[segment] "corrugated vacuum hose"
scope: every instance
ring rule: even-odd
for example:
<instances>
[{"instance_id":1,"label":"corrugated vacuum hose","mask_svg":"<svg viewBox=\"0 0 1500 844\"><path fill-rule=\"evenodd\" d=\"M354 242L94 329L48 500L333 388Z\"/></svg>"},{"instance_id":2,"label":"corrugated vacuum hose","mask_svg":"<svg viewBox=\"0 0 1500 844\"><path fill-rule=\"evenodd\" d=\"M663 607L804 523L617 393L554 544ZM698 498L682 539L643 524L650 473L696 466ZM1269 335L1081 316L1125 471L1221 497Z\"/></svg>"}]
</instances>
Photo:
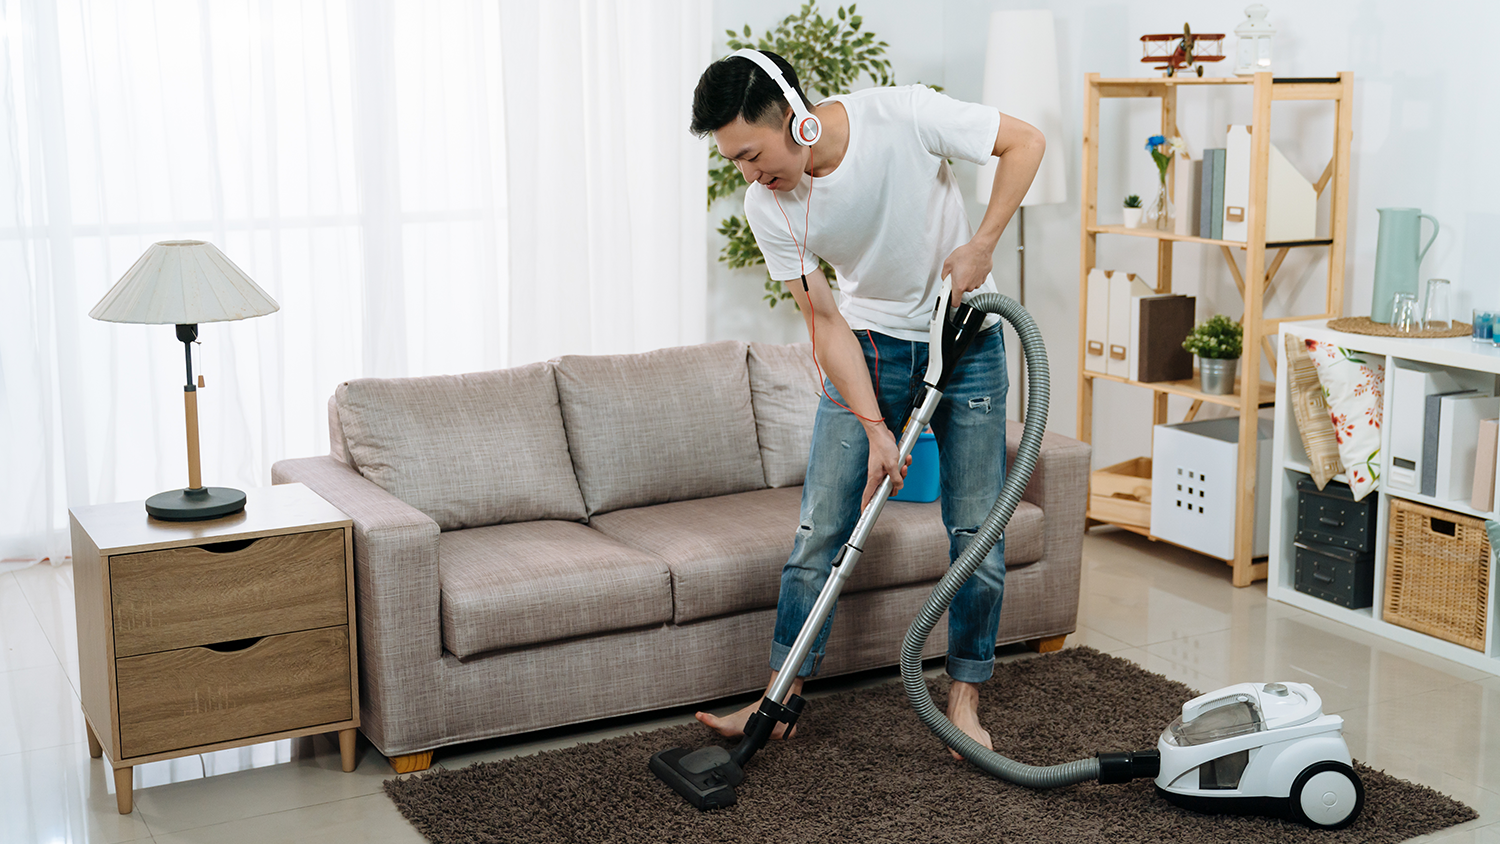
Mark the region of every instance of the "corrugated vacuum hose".
<instances>
[{"instance_id":1,"label":"corrugated vacuum hose","mask_svg":"<svg viewBox=\"0 0 1500 844\"><path fill-rule=\"evenodd\" d=\"M972 297L965 303L979 311L998 314L1013 326L1020 340L1027 379L1027 402L1022 438L997 501L970 544L937 585L908 630L901 652L901 677L910 702L920 719L947 745L976 766L1001 779L1032 788L1052 788L1093 780L1108 783L1156 775L1159 761L1155 751L1140 753L1102 753L1095 757L1053 766L1031 766L1011 760L983 746L954 725L931 699L923 672L922 656L928 636L957 593L1004 534L1004 530L1017 507L1039 459L1049 405L1050 370L1041 333L1027 311L1006 295L990 293Z\"/></svg>"}]
</instances>

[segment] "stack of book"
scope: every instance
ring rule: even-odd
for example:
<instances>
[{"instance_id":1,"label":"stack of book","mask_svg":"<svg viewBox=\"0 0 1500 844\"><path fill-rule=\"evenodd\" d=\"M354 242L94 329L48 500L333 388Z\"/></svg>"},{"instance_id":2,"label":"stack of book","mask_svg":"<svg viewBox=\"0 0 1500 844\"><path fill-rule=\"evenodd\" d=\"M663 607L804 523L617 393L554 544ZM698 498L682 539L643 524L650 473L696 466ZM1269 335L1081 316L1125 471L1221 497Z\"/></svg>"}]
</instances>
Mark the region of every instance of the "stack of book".
<instances>
[{"instance_id":1,"label":"stack of book","mask_svg":"<svg viewBox=\"0 0 1500 844\"><path fill-rule=\"evenodd\" d=\"M1201 159L1178 168L1174 196L1177 212L1176 234L1240 242L1248 240L1248 213L1250 198L1251 127L1246 125L1229 126L1226 148L1203 149ZM1316 238L1317 194L1315 189L1273 144L1270 150L1266 215L1266 242L1282 242L1308 240Z\"/></svg>"},{"instance_id":2,"label":"stack of book","mask_svg":"<svg viewBox=\"0 0 1500 844\"><path fill-rule=\"evenodd\" d=\"M1390 426L1391 469L1386 481L1392 491L1415 493L1440 501L1465 502L1485 513L1492 509L1496 461L1495 443L1496 419L1500 417L1500 399L1497 395L1493 376L1483 376L1483 383L1461 383L1452 373L1437 366L1403 362L1394 368L1391 379L1392 403Z\"/></svg>"},{"instance_id":3,"label":"stack of book","mask_svg":"<svg viewBox=\"0 0 1500 844\"><path fill-rule=\"evenodd\" d=\"M1182 349L1182 342L1194 326L1196 297L1157 293L1153 287L1133 274L1096 268L1089 273L1086 309L1085 369L1135 381L1150 382L1187 380L1193 377L1192 356Z\"/></svg>"}]
</instances>

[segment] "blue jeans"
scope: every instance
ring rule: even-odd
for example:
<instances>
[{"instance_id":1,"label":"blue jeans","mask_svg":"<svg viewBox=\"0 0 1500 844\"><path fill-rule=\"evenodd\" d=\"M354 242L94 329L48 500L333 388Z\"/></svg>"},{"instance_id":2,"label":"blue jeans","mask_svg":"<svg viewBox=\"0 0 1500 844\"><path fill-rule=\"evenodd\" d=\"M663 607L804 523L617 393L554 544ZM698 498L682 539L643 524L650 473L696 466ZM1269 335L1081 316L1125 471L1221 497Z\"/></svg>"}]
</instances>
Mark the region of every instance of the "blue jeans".
<instances>
[{"instance_id":1,"label":"blue jeans","mask_svg":"<svg viewBox=\"0 0 1500 844\"><path fill-rule=\"evenodd\" d=\"M939 451L942 517L949 536L950 564L962 554L997 499L1005 478L1007 366L1000 324L981 333L961 359L931 422ZM833 558L850 536L860 514L859 503L867 480L868 440L859 420L824 396L817 411L794 548L783 569L770 665L779 672L831 571ZM949 648L946 670L954 680L980 684L992 675L1005 578L1002 538L956 595L949 609ZM857 331L885 423L899 437L905 411L926 375L928 344ZM809 677L819 669L832 621L832 613L797 674ZM830 382L824 381L828 393L847 405Z\"/></svg>"}]
</instances>

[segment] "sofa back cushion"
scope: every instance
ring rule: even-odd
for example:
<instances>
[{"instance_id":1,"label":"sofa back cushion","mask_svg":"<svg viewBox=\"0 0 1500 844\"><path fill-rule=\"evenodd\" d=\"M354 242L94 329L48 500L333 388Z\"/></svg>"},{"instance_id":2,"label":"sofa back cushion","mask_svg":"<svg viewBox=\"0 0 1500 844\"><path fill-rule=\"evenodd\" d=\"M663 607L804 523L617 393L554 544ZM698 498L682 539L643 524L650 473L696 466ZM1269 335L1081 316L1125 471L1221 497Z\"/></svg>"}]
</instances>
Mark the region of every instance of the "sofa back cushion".
<instances>
[{"instance_id":1,"label":"sofa back cushion","mask_svg":"<svg viewBox=\"0 0 1500 844\"><path fill-rule=\"evenodd\" d=\"M804 480L815 417L820 395L820 380L813 360L811 343L785 345L753 343L749 347L748 365L753 406L766 485L771 488L801 485Z\"/></svg>"},{"instance_id":2,"label":"sofa back cushion","mask_svg":"<svg viewBox=\"0 0 1500 844\"><path fill-rule=\"evenodd\" d=\"M590 515L636 506L715 496L763 488L765 484L752 407L744 343L727 341L630 355L561 357L556 363L557 386L564 423L578 481Z\"/></svg>"},{"instance_id":3,"label":"sofa back cushion","mask_svg":"<svg viewBox=\"0 0 1500 844\"><path fill-rule=\"evenodd\" d=\"M420 378L360 379L342 383L334 393L347 451L361 475L435 520L442 530L545 519L580 520L586 518L581 491L574 477L551 364L539 363L506 370Z\"/></svg>"},{"instance_id":4,"label":"sofa back cushion","mask_svg":"<svg viewBox=\"0 0 1500 844\"><path fill-rule=\"evenodd\" d=\"M343 433L342 423L338 415L337 394L330 396L327 404L329 428L330 450L330 456L353 468L354 462L348 451L347 443Z\"/></svg>"}]
</instances>

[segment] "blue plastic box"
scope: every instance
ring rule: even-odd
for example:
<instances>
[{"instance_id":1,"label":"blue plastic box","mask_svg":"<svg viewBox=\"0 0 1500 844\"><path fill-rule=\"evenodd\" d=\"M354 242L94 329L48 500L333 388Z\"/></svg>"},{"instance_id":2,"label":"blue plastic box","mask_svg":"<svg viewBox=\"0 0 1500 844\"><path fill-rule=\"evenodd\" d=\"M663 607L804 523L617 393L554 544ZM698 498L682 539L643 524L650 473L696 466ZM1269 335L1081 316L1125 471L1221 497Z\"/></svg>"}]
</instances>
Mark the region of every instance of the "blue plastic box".
<instances>
[{"instance_id":1,"label":"blue plastic box","mask_svg":"<svg viewBox=\"0 0 1500 844\"><path fill-rule=\"evenodd\" d=\"M912 453L912 459L903 488L891 500L927 503L939 499L940 491L939 458L934 434L927 431L920 434Z\"/></svg>"}]
</instances>

